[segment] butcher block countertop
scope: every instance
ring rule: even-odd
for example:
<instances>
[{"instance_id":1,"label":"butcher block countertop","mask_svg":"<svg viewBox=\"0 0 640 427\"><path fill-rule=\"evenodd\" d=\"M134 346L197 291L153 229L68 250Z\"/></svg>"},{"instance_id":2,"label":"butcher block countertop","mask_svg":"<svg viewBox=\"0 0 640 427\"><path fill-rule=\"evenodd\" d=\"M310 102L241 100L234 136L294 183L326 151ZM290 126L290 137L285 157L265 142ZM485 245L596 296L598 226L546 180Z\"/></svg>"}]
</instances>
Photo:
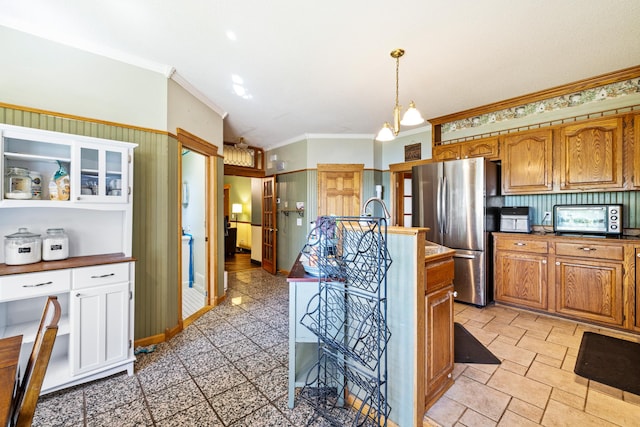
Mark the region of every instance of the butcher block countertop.
<instances>
[{"instance_id":1,"label":"butcher block countertop","mask_svg":"<svg viewBox=\"0 0 640 427\"><path fill-rule=\"evenodd\" d=\"M114 253L112 254L106 254L87 256L71 257L63 260L53 261L41 261L36 263L20 265L12 265L0 264L0 276L16 274L51 271L55 270L82 267L98 265L118 263L135 261L136 259L132 257L126 256L122 253Z\"/></svg>"}]
</instances>

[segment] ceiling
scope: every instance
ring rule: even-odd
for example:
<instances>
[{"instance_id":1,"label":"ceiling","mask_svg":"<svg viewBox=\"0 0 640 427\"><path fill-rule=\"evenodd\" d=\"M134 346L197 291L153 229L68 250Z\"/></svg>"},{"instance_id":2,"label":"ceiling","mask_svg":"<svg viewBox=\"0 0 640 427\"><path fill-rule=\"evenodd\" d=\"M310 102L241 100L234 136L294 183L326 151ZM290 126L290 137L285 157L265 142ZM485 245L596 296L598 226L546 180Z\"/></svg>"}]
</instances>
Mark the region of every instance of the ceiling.
<instances>
[{"instance_id":1,"label":"ceiling","mask_svg":"<svg viewBox=\"0 0 640 427\"><path fill-rule=\"evenodd\" d=\"M402 0L398 1L368 0L227 0L0 0L0 24L170 75L172 69L225 114L224 139L231 142L242 136L249 144L266 148L279 145L305 134L364 134L373 136L385 121L390 121L395 100L395 60L388 54L397 47L407 51L400 61L400 104L406 107L412 99L425 118L433 118L640 64L640 2L636 0ZM241 97L234 88L234 84L245 90Z\"/></svg>"}]
</instances>

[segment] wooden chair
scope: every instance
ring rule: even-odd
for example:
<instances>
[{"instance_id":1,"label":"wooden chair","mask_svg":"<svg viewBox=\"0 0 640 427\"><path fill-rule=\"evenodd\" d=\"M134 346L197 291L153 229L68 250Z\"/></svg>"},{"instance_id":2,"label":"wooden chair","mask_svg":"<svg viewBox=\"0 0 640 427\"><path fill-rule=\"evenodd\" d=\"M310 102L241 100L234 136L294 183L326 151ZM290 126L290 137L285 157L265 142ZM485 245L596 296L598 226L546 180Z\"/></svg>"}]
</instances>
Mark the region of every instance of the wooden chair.
<instances>
[{"instance_id":1,"label":"wooden chair","mask_svg":"<svg viewBox=\"0 0 640 427\"><path fill-rule=\"evenodd\" d=\"M50 296L47 300L35 339L32 350L21 381L17 389L12 405L11 426L18 427L27 427L31 425L40 392L56 338L61 312L61 308L56 296Z\"/></svg>"}]
</instances>

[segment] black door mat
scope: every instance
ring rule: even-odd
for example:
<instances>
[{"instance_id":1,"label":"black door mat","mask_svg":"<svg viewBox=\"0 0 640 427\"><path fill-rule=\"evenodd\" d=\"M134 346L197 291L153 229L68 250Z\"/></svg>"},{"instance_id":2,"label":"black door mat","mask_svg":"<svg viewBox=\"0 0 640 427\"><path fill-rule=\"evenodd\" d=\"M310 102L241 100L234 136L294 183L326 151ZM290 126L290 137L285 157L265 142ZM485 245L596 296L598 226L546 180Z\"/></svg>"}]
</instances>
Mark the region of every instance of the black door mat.
<instances>
[{"instance_id":1,"label":"black door mat","mask_svg":"<svg viewBox=\"0 0 640 427\"><path fill-rule=\"evenodd\" d=\"M501 364L500 360L494 355L479 341L459 323L454 323L454 362L459 363L493 364Z\"/></svg>"},{"instance_id":2,"label":"black door mat","mask_svg":"<svg viewBox=\"0 0 640 427\"><path fill-rule=\"evenodd\" d=\"M640 344L638 343L590 332L584 332L574 370L577 375L635 394L640 395Z\"/></svg>"}]
</instances>

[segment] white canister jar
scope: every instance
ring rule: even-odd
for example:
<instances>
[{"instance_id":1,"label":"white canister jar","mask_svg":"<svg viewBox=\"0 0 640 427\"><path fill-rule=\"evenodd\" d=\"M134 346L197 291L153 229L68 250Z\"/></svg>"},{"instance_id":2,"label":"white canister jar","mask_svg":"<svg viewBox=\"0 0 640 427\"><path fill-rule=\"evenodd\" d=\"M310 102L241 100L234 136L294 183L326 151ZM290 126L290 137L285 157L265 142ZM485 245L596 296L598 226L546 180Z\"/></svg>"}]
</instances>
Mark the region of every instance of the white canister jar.
<instances>
[{"instance_id":1,"label":"white canister jar","mask_svg":"<svg viewBox=\"0 0 640 427\"><path fill-rule=\"evenodd\" d=\"M68 237L63 228L51 228L46 230L47 235L43 238L42 249L42 259L45 261L62 260L68 258L69 254L69 242Z\"/></svg>"},{"instance_id":2,"label":"white canister jar","mask_svg":"<svg viewBox=\"0 0 640 427\"><path fill-rule=\"evenodd\" d=\"M19 228L18 232L10 235L5 235L5 263L8 265L20 265L34 263L41 261L41 245L42 241L39 234L30 233L26 228Z\"/></svg>"}]
</instances>

